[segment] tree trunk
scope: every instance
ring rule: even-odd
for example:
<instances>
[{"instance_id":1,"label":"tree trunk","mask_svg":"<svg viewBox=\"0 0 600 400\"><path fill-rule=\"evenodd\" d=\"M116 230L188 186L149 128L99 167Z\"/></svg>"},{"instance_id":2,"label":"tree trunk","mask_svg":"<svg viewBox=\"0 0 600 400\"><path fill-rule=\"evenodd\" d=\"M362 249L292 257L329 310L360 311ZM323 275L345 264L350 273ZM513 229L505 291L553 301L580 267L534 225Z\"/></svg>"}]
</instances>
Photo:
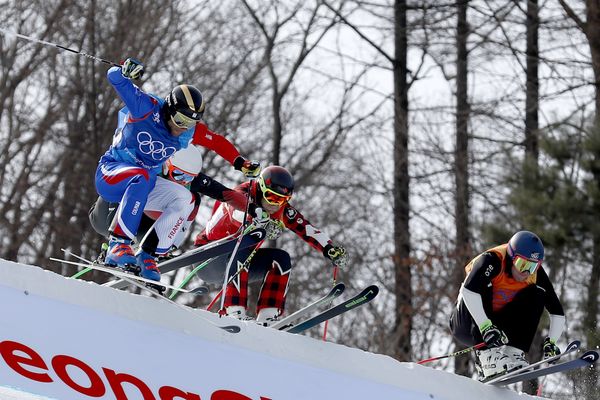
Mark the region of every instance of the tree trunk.
<instances>
[{"instance_id":1,"label":"tree trunk","mask_svg":"<svg viewBox=\"0 0 600 400\"><path fill-rule=\"evenodd\" d=\"M452 283L454 287L453 293L457 293L464 278L464 266L468 261L471 251L469 232L469 173L468 168L469 160L468 145L469 147L468 126L470 108L468 97L468 54L467 45L469 30L467 19L467 12L469 0L458 0L457 5L457 27L456 44L457 48L456 101L456 128L455 169L455 188L456 192L455 213L456 240L455 245L455 264L453 274L454 279ZM456 357L455 362L455 373L462 375L469 376L470 357Z\"/></svg>"},{"instance_id":2,"label":"tree trunk","mask_svg":"<svg viewBox=\"0 0 600 400\"><path fill-rule=\"evenodd\" d=\"M600 0L587 0L587 13L586 34L590 47L595 83L595 114L592 135L593 150L596 154L592 171L596 189L596 193L600 193L600 62ZM587 285L587 294L584 304L584 310L583 329L586 334L587 347L594 348L600 345L600 331L598 324L600 281L600 230L596 225L592 232L593 251L592 268ZM589 388L585 394L587 399L597 399L600 374L597 368L585 370L582 378L585 383L585 387ZM600 212L600 199L595 195L593 209L596 214L596 222Z\"/></svg>"},{"instance_id":3,"label":"tree trunk","mask_svg":"<svg viewBox=\"0 0 600 400\"><path fill-rule=\"evenodd\" d=\"M529 0L527 9L526 30L526 89L525 112L525 143L524 184L525 188L534 187L535 181L538 174L539 142L539 123L538 119L539 107L539 79L538 75L539 57L538 37L539 27L539 9L537 0ZM530 361L541 359L541 345L542 341L540 332L538 329L528 355ZM530 394L536 394L538 387L538 381L534 380L523 383L523 391Z\"/></svg>"},{"instance_id":4,"label":"tree trunk","mask_svg":"<svg viewBox=\"0 0 600 400\"><path fill-rule=\"evenodd\" d=\"M406 1L395 1L395 54L393 68L394 90L394 206L394 243L395 287L396 303L394 336L395 340L394 353L396 358L402 361L408 361L412 359L411 335L413 320L411 270L410 251L409 212L409 183L408 158L408 103L407 62L407 18L406 14L407 6Z\"/></svg>"}]
</instances>

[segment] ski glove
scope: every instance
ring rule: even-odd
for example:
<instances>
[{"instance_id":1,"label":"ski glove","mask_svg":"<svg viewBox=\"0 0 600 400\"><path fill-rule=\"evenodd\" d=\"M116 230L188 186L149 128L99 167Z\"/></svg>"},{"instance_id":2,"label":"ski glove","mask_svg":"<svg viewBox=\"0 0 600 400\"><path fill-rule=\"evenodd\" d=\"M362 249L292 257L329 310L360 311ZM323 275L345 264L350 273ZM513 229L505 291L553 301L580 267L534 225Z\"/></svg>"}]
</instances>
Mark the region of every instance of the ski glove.
<instances>
[{"instance_id":1,"label":"ski glove","mask_svg":"<svg viewBox=\"0 0 600 400\"><path fill-rule=\"evenodd\" d=\"M261 170L260 163L255 161L246 160L243 156L238 156L234 161L234 168L242 172L246 177L250 178L254 178L258 176Z\"/></svg>"},{"instance_id":2,"label":"ski glove","mask_svg":"<svg viewBox=\"0 0 600 400\"><path fill-rule=\"evenodd\" d=\"M543 343L542 349L543 353L543 358L544 360L557 355L561 354L560 348L556 345L555 341L554 341L548 337L546 337Z\"/></svg>"},{"instance_id":3,"label":"ski glove","mask_svg":"<svg viewBox=\"0 0 600 400\"><path fill-rule=\"evenodd\" d=\"M504 345L508 343L508 339L504 332L499 329L489 320L486 320L479 328L481 333L484 341L488 348L498 347Z\"/></svg>"},{"instance_id":4,"label":"ski glove","mask_svg":"<svg viewBox=\"0 0 600 400\"><path fill-rule=\"evenodd\" d=\"M144 66L139 60L132 58L127 58L123 63L121 67L122 75L126 78L136 80L140 79L143 75L144 71Z\"/></svg>"},{"instance_id":5,"label":"ski glove","mask_svg":"<svg viewBox=\"0 0 600 400\"><path fill-rule=\"evenodd\" d=\"M323 253L325 257L332 261L333 265L337 267L342 268L346 267L348 261L347 252L343 246L335 246L331 244L327 244L324 249Z\"/></svg>"},{"instance_id":6,"label":"ski glove","mask_svg":"<svg viewBox=\"0 0 600 400\"><path fill-rule=\"evenodd\" d=\"M269 214L258 207L251 213L255 215L253 219L253 223L256 227L260 227L266 230L266 238L269 240L274 240L279 237L285 227L282 221L275 219L271 219Z\"/></svg>"}]
</instances>

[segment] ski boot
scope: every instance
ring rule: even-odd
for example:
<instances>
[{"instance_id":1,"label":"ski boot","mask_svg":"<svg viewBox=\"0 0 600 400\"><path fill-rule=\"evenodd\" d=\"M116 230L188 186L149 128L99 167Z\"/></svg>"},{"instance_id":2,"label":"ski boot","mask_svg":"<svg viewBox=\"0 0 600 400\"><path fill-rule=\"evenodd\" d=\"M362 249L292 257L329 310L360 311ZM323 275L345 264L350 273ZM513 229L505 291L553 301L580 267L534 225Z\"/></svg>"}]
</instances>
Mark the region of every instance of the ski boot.
<instances>
[{"instance_id":1,"label":"ski boot","mask_svg":"<svg viewBox=\"0 0 600 400\"><path fill-rule=\"evenodd\" d=\"M263 308L259 310L256 320L257 324L262 326L267 327L278 321L280 314L278 308L272 307L266 307L268 308Z\"/></svg>"},{"instance_id":2,"label":"ski boot","mask_svg":"<svg viewBox=\"0 0 600 400\"><path fill-rule=\"evenodd\" d=\"M499 360L503 355L499 347L493 348L482 350L476 350L476 368L478 372L478 380L481 382L485 382L494 378L505 372L504 368L499 364Z\"/></svg>"},{"instance_id":3,"label":"ski boot","mask_svg":"<svg viewBox=\"0 0 600 400\"><path fill-rule=\"evenodd\" d=\"M148 253L141 249L136 256L136 260L137 264L140 269L140 276L144 278L156 281L160 281L160 277L161 277L159 269L158 269L156 260L154 256Z\"/></svg>"},{"instance_id":4,"label":"ski boot","mask_svg":"<svg viewBox=\"0 0 600 400\"><path fill-rule=\"evenodd\" d=\"M118 237L110 235L108 247L104 260L104 264L108 266L120 268L126 270L136 265L137 261L131 246L132 240Z\"/></svg>"},{"instance_id":5,"label":"ski boot","mask_svg":"<svg viewBox=\"0 0 600 400\"><path fill-rule=\"evenodd\" d=\"M246 314L246 307L237 305L231 305L233 306L229 306L225 307L225 310L224 315L226 315L237 319L241 321L249 321L254 319L250 316Z\"/></svg>"},{"instance_id":6,"label":"ski boot","mask_svg":"<svg viewBox=\"0 0 600 400\"><path fill-rule=\"evenodd\" d=\"M499 362L506 372L511 372L518 369L523 368L529 365L525 358L525 353L521 350L512 346L506 345L501 347L503 355L500 359Z\"/></svg>"},{"instance_id":7,"label":"ski boot","mask_svg":"<svg viewBox=\"0 0 600 400\"><path fill-rule=\"evenodd\" d=\"M487 381L504 374L529 365L525 359L525 355L523 351L512 346L504 345L499 347L483 350L477 350L477 363L476 367L479 374L479 380L483 382Z\"/></svg>"}]
</instances>

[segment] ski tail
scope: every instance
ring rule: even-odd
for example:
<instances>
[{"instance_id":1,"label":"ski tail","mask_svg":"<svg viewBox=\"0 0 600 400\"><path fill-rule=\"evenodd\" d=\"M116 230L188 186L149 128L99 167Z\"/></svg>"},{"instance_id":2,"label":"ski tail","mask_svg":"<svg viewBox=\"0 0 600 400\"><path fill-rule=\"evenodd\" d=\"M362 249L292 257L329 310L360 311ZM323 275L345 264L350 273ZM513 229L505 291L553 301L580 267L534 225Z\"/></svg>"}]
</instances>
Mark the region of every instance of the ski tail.
<instances>
[{"instance_id":1,"label":"ski tail","mask_svg":"<svg viewBox=\"0 0 600 400\"><path fill-rule=\"evenodd\" d=\"M321 323L353 309L368 303L376 297L380 289L375 285L371 285L358 294L350 298L335 306L331 307L312 317L298 324L284 330L291 333L300 333Z\"/></svg>"}]
</instances>

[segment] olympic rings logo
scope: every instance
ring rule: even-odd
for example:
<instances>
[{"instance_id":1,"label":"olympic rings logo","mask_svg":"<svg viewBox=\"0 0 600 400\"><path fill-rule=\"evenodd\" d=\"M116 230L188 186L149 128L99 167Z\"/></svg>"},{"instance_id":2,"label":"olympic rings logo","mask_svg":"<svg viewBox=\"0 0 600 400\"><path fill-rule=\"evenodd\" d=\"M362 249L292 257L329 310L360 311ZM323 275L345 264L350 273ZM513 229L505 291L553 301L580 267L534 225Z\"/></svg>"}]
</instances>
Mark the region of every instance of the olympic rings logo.
<instances>
[{"instance_id":1,"label":"olympic rings logo","mask_svg":"<svg viewBox=\"0 0 600 400\"><path fill-rule=\"evenodd\" d=\"M165 147L163 142L157 141L153 141L151 136L148 132L142 131L137 134L137 138L139 145L139 150L144 154L151 155L153 160L159 161L164 160L168 158L173 155L176 151L176 147Z\"/></svg>"}]
</instances>

